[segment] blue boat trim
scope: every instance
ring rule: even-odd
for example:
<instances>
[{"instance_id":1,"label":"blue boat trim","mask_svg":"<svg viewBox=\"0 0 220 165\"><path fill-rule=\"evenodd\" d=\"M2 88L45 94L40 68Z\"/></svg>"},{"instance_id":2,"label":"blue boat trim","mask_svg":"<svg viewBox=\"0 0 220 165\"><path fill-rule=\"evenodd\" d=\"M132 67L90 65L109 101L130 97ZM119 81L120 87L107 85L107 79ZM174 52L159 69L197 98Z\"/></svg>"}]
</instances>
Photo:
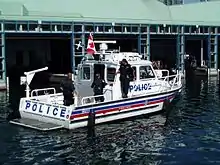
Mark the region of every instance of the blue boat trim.
<instances>
[{"instance_id":1,"label":"blue boat trim","mask_svg":"<svg viewBox=\"0 0 220 165\"><path fill-rule=\"evenodd\" d=\"M123 99L123 102L135 100L139 99L143 99L148 97L152 97L168 94L175 93L179 91L179 89L175 89L177 90L173 90L168 92L164 92L160 93L147 96L139 96L131 98L127 98ZM76 107L75 110L78 110L87 108L91 108L91 105L81 105L83 106ZM108 102L105 102L98 104L92 106L95 107L100 106L107 105L110 103ZM116 101L112 101L111 104L116 103L122 102L122 100L114 100Z\"/></svg>"},{"instance_id":2,"label":"blue boat trim","mask_svg":"<svg viewBox=\"0 0 220 165\"><path fill-rule=\"evenodd\" d=\"M132 101L132 102L121 103L113 105L101 106L103 105L96 105L100 107L94 107L96 108L90 106L89 108L84 109L76 110L72 112L71 116L74 115L80 114L83 113L88 113L91 109L95 112L106 109L110 109L119 107L128 106L136 104L140 104L150 102L166 99L166 98L171 96L175 94L173 94L173 93L166 96L155 98L154 98L147 100ZM123 102L125 102L124 99Z\"/></svg>"},{"instance_id":3,"label":"blue boat trim","mask_svg":"<svg viewBox=\"0 0 220 165\"><path fill-rule=\"evenodd\" d=\"M136 111L138 110L136 110L132 109L128 111L124 111L112 114L107 114L99 116L94 117L97 119L104 118L112 116L115 116L119 114L123 114L130 113ZM84 118L82 119L72 120L71 119L70 124L76 124L76 123L88 121L88 118ZM149 109L155 108L159 106L160 105L154 105L147 107L139 108L138 111Z\"/></svg>"}]
</instances>

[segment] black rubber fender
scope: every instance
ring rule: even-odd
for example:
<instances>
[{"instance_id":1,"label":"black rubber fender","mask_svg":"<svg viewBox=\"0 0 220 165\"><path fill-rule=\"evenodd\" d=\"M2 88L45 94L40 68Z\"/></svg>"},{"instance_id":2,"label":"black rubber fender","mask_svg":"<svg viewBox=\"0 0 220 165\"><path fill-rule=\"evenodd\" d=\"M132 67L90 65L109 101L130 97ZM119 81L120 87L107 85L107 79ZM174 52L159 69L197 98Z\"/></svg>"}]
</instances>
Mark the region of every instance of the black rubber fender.
<instances>
[{"instance_id":1,"label":"black rubber fender","mask_svg":"<svg viewBox=\"0 0 220 165\"><path fill-rule=\"evenodd\" d=\"M170 105L170 100L169 99L165 99L163 103L163 108L161 109L167 111Z\"/></svg>"},{"instance_id":2,"label":"black rubber fender","mask_svg":"<svg viewBox=\"0 0 220 165\"><path fill-rule=\"evenodd\" d=\"M96 117L95 113L93 109L90 109L90 111L88 117L88 121L87 126L90 127L94 127L95 125L95 121Z\"/></svg>"},{"instance_id":3,"label":"black rubber fender","mask_svg":"<svg viewBox=\"0 0 220 165\"><path fill-rule=\"evenodd\" d=\"M163 107L163 111L165 111L166 121L166 125L168 120L168 119L170 115L171 109L171 107L170 109L171 104L170 100L166 99L164 101Z\"/></svg>"}]
</instances>

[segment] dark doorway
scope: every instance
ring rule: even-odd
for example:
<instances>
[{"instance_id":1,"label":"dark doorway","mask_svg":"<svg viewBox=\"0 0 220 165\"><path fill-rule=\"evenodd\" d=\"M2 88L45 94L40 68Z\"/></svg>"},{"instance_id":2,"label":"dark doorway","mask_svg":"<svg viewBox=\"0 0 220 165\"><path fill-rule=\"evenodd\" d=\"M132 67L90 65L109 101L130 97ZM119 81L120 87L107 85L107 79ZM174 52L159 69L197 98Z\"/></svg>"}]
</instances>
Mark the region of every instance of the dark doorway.
<instances>
[{"instance_id":1,"label":"dark doorway","mask_svg":"<svg viewBox=\"0 0 220 165\"><path fill-rule=\"evenodd\" d=\"M189 54L190 56L194 56L197 62L197 66L200 66L201 64L201 54L203 54L203 60L207 61L208 59L207 41L203 39L187 39L186 42L185 50L186 54ZM202 44L203 44L203 49L201 49ZM202 41L203 43L201 43Z\"/></svg>"},{"instance_id":2,"label":"dark doorway","mask_svg":"<svg viewBox=\"0 0 220 165\"><path fill-rule=\"evenodd\" d=\"M151 60L154 61L162 61L165 66L166 64L168 68L172 68L175 67L176 61L176 56L177 52L176 47L176 40L175 36L152 36L150 42L151 42L150 46Z\"/></svg>"},{"instance_id":3,"label":"dark doorway","mask_svg":"<svg viewBox=\"0 0 220 165\"><path fill-rule=\"evenodd\" d=\"M66 73L70 71L71 71L71 60L70 43L70 39L52 39L54 40L50 40L51 53L51 57L50 68L51 72L56 73Z\"/></svg>"},{"instance_id":4,"label":"dark doorway","mask_svg":"<svg viewBox=\"0 0 220 165\"><path fill-rule=\"evenodd\" d=\"M30 70L37 69L47 66L52 73L66 73L71 70L71 62L70 35L50 35L46 34L42 35L33 34L29 35L25 34L11 34L6 36L6 52L7 70L13 66L13 65L21 62L25 66L26 70Z\"/></svg>"},{"instance_id":5,"label":"dark doorway","mask_svg":"<svg viewBox=\"0 0 220 165\"><path fill-rule=\"evenodd\" d=\"M16 65L23 65L23 51L20 50L16 52Z\"/></svg>"}]
</instances>

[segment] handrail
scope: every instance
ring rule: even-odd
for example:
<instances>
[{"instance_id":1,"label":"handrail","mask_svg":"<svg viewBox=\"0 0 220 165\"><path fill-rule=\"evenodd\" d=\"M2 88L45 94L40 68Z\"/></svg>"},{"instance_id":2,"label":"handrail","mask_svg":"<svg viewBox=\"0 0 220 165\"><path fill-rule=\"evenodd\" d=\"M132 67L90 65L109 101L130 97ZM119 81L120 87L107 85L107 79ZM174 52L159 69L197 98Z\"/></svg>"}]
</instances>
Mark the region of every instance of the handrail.
<instances>
[{"instance_id":1,"label":"handrail","mask_svg":"<svg viewBox=\"0 0 220 165\"><path fill-rule=\"evenodd\" d=\"M113 101L113 89L105 89L105 92L104 90L103 95L108 91L112 92L111 93L111 98Z\"/></svg>"},{"instance_id":2,"label":"handrail","mask_svg":"<svg viewBox=\"0 0 220 165\"><path fill-rule=\"evenodd\" d=\"M169 84L170 83L169 78L170 78L174 77L174 81L172 82L175 82L178 76L179 77L180 77L178 80L181 80L181 76L180 74L174 74L176 75L172 75L161 77L150 78L145 81L154 80L162 80L164 81L159 84L155 86L159 86L161 87L157 90L160 92L161 92L161 88L165 86L164 83L167 82L168 82L167 85L169 85L170 89L172 89L175 84L179 83L179 81L176 83ZM131 95L133 95L134 91L132 91ZM136 84L136 82L133 83Z\"/></svg>"},{"instance_id":3,"label":"handrail","mask_svg":"<svg viewBox=\"0 0 220 165\"><path fill-rule=\"evenodd\" d=\"M168 84L166 84L170 86L170 90L171 89L176 85L180 83L181 79L181 75L179 74L174 74L176 75L172 75L159 78L159 79L163 79L163 82L159 89L159 92L161 92L161 87L163 87L163 84L166 82L168 82ZM173 81L168 81L170 80L167 78L171 78L174 77ZM169 83L171 82L172 84Z\"/></svg>"},{"instance_id":4,"label":"handrail","mask_svg":"<svg viewBox=\"0 0 220 165\"><path fill-rule=\"evenodd\" d=\"M49 94L50 98L51 97L63 96L63 93L55 93L53 94ZM29 98L32 99L33 99L37 97L42 97L46 95L41 95L39 96L33 96Z\"/></svg>"},{"instance_id":5,"label":"handrail","mask_svg":"<svg viewBox=\"0 0 220 165\"><path fill-rule=\"evenodd\" d=\"M162 75L163 75L163 72L167 72L167 76L169 76L169 70L165 69L156 69L154 70L156 73L157 74L157 71L160 71ZM157 75L157 77L161 78L160 77L160 76ZM162 76L162 77L163 77L163 76Z\"/></svg>"},{"instance_id":6,"label":"handrail","mask_svg":"<svg viewBox=\"0 0 220 165\"><path fill-rule=\"evenodd\" d=\"M97 98L97 97L100 97L103 96L104 97L104 95L96 95L96 96L86 96L86 97L84 97L81 99L81 105L84 105L84 102L87 99ZM89 103L94 103L94 101ZM90 104L88 103L88 104Z\"/></svg>"},{"instance_id":7,"label":"handrail","mask_svg":"<svg viewBox=\"0 0 220 165\"><path fill-rule=\"evenodd\" d=\"M43 88L41 89L35 89L31 91L31 97L33 97L33 93L37 93L36 94L38 97L38 92L43 91L44 91L45 96L47 94L45 92L49 91L47 90L51 90L54 92L51 94L55 94L56 92L55 88Z\"/></svg>"},{"instance_id":8,"label":"handrail","mask_svg":"<svg viewBox=\"0 0 220 165\"><path fill-rule=\"evenodd\" d=\"M160 89L165 86L169 88L169 89L173 89L175 85L178 85L181 81L181 75L179 74L174 74L176 75L171 75L158 78L155 78L155 80L162 80L162 82L160 84L160 88L158 90L159 92L163 91ZM98 97L102 97L100 96L104 97L104 94L108 91L114 92L113 91L112 89L105 89L104 93L103 95L89 96L83 97L81 100L81 105L89 104L93 104L95 102L94 100L88 103L84 103L86 99L93 99ZM168 79L173 78L173 80L171 81Z\"/></svg>"},{"instance_id":9,"label":"handrail","mask_svg":"<svg viewBox=\"0 0 220 165\"><path fill-rule=\"evenodd\" d=\"M105 89L103 93L103 96L107 91L111 91L112 93L112 89Z\"/></svg>"},{"instance_id":10,"label":"handrail","mask_svg":"<svg viewBox=\"0 0 220 165\"><path fill-rule=\"evenodd\" d=\"M174 74L176 75L171 75L158 78L159 79L165 79L178 76L180 74Z\"/></svg>"}]
</instances>

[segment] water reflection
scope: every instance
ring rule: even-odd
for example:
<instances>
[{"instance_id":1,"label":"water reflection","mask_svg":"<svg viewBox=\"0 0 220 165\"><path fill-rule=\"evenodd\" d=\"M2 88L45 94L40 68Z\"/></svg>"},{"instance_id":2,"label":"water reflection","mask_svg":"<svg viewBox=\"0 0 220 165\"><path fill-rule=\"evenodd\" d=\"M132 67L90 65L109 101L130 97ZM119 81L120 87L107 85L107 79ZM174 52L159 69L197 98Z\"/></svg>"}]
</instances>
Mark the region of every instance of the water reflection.
<instances>
[{"instance_id":1,"label":"water reflection","mask_svg":"<svg viewBox=\"0 0 220 165\"><path fill-rule=\"evenodd\" d=\"M205 164L217 164L220 160L219 156L220 141L220 137L219 133L220 129L220 105L218 81L215 79L207 79L200 77L186 80L182 94L180 96L170 108L170 112L167 120L166 114L162 114L151 116L144 116L127 120L99 125L95 127L95 134L88 135L88 131L86 128L69 131L63 130L45 133L10 125L5 120L8 109L6 108L4 96L0 95L3 100L0 104L1 108L0 127L0 144L1 148L0 153L0 163L5 165L18 164L22 165L27 164L50 164L57 165L72 164L76 165L93 164L99 165L140 164L198 164L202 162Z\"/></svg>"},{"instance_id":2,"label":"water reflection","mask_svg":"<svg viewBox=\"0 0 220 165\"><path fill-rule=\"evenodd\" d=\"M9 160L9 164L17 163L20 164L33 164L37 162L40 164L44 164L52 162L56 164L120 164L125 161L129 164L133 164L136 162L143 161L150 156L157 157L164 146L164 137L163 127L165 119L162 115L158 115L147 118L142 118L135 120L131 120L109 124L98 125L96 128L96 136L87 138L86 129L81 129L70 131L63 130L56 132L46 133L42 133L22 128L18 128L14 135L10 141L11 144L16 144L13 149L11 148L7 148L12 151L8 156ZM148 163L151 160L147 160Z\"/></svg>"},{"instance_id":3,"label":"water reflection","mask_svg":"<svg viewBox=\"0 0 220 165\"><path fill-rule=\"evenodd\" d=\"M203 96L207 95L208 89L208 77L200 76L194 77L196 76L192 77L190 76L185 79L186 91L186 96L190 99L191 97L191 99L200 97L202 91L202 96Z\"/></svg>"}]
</instances>

